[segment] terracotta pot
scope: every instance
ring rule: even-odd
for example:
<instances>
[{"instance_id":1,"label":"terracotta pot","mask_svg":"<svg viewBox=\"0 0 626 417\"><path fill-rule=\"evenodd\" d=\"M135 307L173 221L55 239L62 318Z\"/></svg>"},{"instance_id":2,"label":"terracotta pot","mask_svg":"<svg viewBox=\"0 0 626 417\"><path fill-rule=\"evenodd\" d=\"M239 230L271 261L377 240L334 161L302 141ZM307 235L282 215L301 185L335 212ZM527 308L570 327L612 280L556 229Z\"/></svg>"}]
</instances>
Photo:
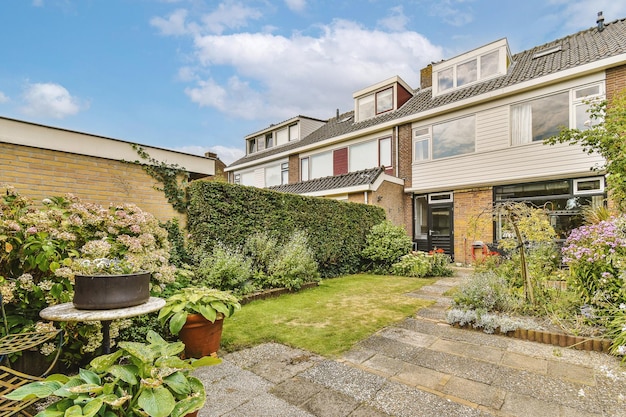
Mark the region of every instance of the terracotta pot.
<instances>
[{"instance_id":1,"label":"terracotta pot","mask_svg":"<svg viewBox=\"0 0 626 417\"><path fill-rule=\"evenodd\" d=\"M223 324L223 318L217 320L213 323L206 319L200 314L189 314L185 324L179 333L179 337L185 345L185 357L190 358L200 358L215 353L219 350Z\"/></svg>"},{"instance_id":2,"label":"terracotta pot","mask_svg":"<svg viewBox=\"0 0 626 417\"><path fill-rule=\"evenodd\" d=\"M93 310L103 310L129 307L142 304L148 301L150 296L149 287L151 274L148 272L140 272L142 273L114 275L76 275L75 279L73 305L78 309Z\"/></svg>"}]
</instances>

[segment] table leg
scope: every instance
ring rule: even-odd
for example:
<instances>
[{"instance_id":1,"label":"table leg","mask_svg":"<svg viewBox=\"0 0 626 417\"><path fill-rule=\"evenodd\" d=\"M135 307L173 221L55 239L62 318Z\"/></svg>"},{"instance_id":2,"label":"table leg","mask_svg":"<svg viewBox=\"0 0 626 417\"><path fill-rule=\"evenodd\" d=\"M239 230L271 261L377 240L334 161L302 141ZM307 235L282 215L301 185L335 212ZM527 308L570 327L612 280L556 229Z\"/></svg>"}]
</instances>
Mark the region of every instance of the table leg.
<instances>
[{"instance_id":1,"label":"table leg","mask_svg":"<svg viewBox=\"0 0 626 417\"><path fill-rule=\"evenodd\" d=\"M110 325L112 321L110 320L104 320L106 321L102 321L102 326L103 340L102 344L103 348L103 353L105 354L109 354L110 352Z\"/></svg>"}]
</instances>

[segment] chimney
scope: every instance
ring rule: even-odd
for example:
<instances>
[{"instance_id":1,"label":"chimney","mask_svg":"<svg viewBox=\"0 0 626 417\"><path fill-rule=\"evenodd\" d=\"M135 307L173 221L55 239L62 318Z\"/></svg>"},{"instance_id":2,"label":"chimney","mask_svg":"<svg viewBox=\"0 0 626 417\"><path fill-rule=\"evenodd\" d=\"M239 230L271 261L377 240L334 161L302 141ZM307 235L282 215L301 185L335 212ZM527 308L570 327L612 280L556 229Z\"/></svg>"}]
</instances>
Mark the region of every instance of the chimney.
<instances>
[{"instance_id":1,"label":"chimney","mask_svg":"<svg viewBox=\"0 0 626 417\"><path fill-rule=\"evenodd\" d=\"M204 156L207 158L213 159L217 159L217 154L209 151L210 152L205 152Z\"/></svg>"},{"instance_id":2,"label":"chimney","mask_svg":"<svg viewBox=\"0 0 626 417\"><path fill-rule=\"evenodd\" d=\"M420 88L423 89L427 88L432 87L432 64L428 64L425 68L421 69L420 74Z\"/></svg>"},{"instance_id":3,"label":"chimney","mask_svg":"<svg viewBox=\"0 0 626 417\"><path fill-rule=\"evenodd\" d=\"M604 22L603 12L601 11L597 13L597 22L596 20L598 32L601 32L605 29Z\"/></svg>"}]
</instances>

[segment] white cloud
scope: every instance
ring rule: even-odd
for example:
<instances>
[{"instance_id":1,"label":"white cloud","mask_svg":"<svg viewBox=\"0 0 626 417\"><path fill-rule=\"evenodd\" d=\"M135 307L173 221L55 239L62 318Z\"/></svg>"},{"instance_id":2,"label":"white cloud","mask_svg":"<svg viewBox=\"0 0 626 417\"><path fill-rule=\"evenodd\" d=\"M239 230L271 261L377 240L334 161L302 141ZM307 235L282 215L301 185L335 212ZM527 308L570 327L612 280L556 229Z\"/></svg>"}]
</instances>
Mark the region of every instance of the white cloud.
<instances>
[{"instance_id":1,"label":"white cloud","mask_svg":"<svg viewBox=\"0 0 626 417\"><path fill-rule=\"evenodd\" d=\"M306 0L285 0L285 3L289 9L295 12L299 12L303 11L306 7L307 5Z\"/></svg>"},{"instance_id":2,"label":"white cloud","mask_svg":"<svg viewBox=\"0 0 626 417\"><path fill-rule=\"evenodd\" d=\"M193 145L192 145L175 148L174 150L191 154L204 156L206 152L211 152L216 153L220 160L221 160L227 165L239 159L245 155L245 151L239 148L227 147L220 145L206 147Z\"/></svg>"},{"instance_id":3,"label":"white cloud","mask_svg":"<svg viewBox=\"0 0 626 417\"><path fill-rule=\"evenodd\" d=\"M0 91L0 103L5 103L9 101L9 97L4 94L4 93Z\"/></svg>"},{"instance_id":4,"label":"white cloud","mask_svg":"<svg viewBox=\"0 0 626 417\"><path fill-rule=\"evenodd\" d=\"M408 17L404 14L404 10L402 6L392 7L388 16L378 21L379 26L390 31L403 31L409 22Z\"/></svg>"},{"instance_id":5,"label":"white cloud","mask_svg":"<svg viewBox=\"0 0 626 417\"><path fill-rule=\"evenodd\" d=\"M50 83L34 83L27 86L22 97L25 106L20 109L22 113L32 116L43 117L50 117L59 119L76 114L83 108L88 106L82 106L77 98L70 95L67 89L58 84Z\"/></svg>"},{"instance_id":6,"label":"white cloud","mask_svg":"<svg viewBox=\"0 0 626 417\"><path fill-rule=\"evenodd\" d=\"M179 9L168 15L170 16L166 19L159 17L155 17L150 20L151 25L157 27L163 35L183 35L188 33L187 29L185 25L185 20L188 12L183 9Z\"/></svg>"},{"instance_id":7,"label":"white cloud","mask_svg":"<svg viewBox=\"0 0 626 417\"><path fill-rule=\"evenodd\" d=\"M431 15L441 18L446 23L452 26L462 26L471 22L474 20L474 12L470 6L463 8L459 6L465 3L471 3L471 1L461 0L444 0L432 5L430 9Z\"/></svg>"},{"instance_id":8,"label":"white cloud","mask_svg":"<svg viewBox=\"0 0 626 417\"><path fill-rule=\"evenodd\" d=\"M242 3L230 0L220 4L212 13L205 14L200 17L200 23L194 22L187 22L188 11L184 9L177 9L166 18L158 17L153 17L150 21L151 25L159 29L162 35L208 34L221 34L228 29L238 29L246 26L250 20L258 19L263 15L258 10L247 6Z\"/></svg>"},{"instance_id":9,"label":"white cloud","mask_svg":"<svg viewBox=\"0 0 626 417\"><path fill-rule=\"evenodd\" d=\"M598 11L602 11L605 20L605 24L620 18L626 15L626 2L610 0L596 0L592 2L587 1L555 0L551 0L550 3L562 7L557 15L552 16L552 23L560 25L569 30L567 31L576 31L595 26Z\"/></svg>"},{"instance_id":10,"label":"white cloud","mask_svg":"<svg viewBox=\"0 0 626 417\"><path fill-rule=\"evenodd\" d=\"M420 69L427 63L442 57L442 49L435 46L417 32L403 31L391 33L377 30L369 30L351 21L337 20L328 25L320 26L319 36L305 36L298 33L288 37L266 33L239 33L227 35L208 35L195 37L195 45L198 64L209 69L216 67L230 69L231 75L221 78L216 74L186 89L187 96L200 105L213 107L227 114L239 117L279 119L301 114L317 117L327 117L333 114L336 107L343 106L342 111L352 107L352 92L398 74L412 86L418 86Z\"/></svg>"}]
</instances>

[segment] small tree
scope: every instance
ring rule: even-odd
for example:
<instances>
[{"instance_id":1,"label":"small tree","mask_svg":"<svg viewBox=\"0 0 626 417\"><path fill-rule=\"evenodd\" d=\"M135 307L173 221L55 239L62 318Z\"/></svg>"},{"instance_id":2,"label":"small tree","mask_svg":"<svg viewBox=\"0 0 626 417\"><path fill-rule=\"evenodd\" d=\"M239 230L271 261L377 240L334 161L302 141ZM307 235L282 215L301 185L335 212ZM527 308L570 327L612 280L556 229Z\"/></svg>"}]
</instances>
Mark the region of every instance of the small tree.
<instances>
[{"instance_id":1,"label":"small tree","mask_svg":"<svg viewBox=\"0 0 626 417\"><path fill-rule=\"evenodd\" d=\"M547 139L545 143L552 144L568 142L572 144L578 144L582 146L585 152L590 153L596 152L605 158L606 162L604 166L594 168L598 170L604 170L607 174L607 187L621 212L626 208L626 88L615 95L610 103L605 100L593 103L589 111L589 126L581 130L577 129L562 129L558 136Z\"/></svg>"}]
</instances>

